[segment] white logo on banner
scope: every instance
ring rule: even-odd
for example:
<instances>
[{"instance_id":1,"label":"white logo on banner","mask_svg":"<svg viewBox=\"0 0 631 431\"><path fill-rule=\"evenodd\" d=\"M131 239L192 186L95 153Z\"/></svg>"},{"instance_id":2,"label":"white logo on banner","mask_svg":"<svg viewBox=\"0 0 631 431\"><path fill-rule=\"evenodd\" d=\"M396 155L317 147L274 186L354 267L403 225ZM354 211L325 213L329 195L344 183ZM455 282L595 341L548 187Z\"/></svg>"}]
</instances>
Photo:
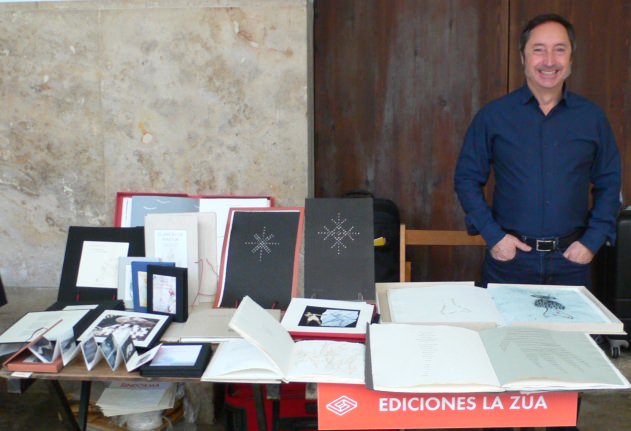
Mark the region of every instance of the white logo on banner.
<instances>
[{"instance_id":1,"label":"white logo on banner","mask_svg":"<svg viewBox=\"0 0 631 431\"><path fill-rule=\"evenodd\" d=\"M347 413L354 409L358 406L358 402L344 395L331 402L326 405L327 409L336 414L342 416Z\"/></svg>"}]
</instances>

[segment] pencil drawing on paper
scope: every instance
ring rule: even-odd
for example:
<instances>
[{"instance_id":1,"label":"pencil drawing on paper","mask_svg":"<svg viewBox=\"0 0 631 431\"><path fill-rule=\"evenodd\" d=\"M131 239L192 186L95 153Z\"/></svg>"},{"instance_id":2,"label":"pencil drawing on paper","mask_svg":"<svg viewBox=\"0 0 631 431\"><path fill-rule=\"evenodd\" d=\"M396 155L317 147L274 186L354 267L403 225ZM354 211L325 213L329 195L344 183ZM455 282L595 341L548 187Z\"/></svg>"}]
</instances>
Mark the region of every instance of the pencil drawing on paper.
<instances>
[{"instance_id":1,"label":"pencil drawing on paper","mask_svg":"<svg viewBox=\"0 0 631 431\"><path fill-rule=\"evenodd\" d=\"M464 313L471 313L470 309L457 303L455 298L451 297L445 299L442 306L440 310L440 314L445 315L457 314Z\"/></svg>"}]
</instances>

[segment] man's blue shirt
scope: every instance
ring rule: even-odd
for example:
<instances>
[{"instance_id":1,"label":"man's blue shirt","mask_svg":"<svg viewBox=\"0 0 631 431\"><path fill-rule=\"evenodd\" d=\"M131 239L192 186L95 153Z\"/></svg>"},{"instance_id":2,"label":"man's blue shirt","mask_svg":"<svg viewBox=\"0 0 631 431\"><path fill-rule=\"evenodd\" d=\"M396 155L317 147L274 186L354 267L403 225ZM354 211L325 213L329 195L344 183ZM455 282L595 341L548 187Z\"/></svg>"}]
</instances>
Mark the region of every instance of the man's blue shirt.
<instances>
[{"instance_id":1,"label":"man's blue shirt","mask_svg":"<svg viewBox=\"0 0 631 431\"><path fill-rule=\"evenodd\" d=\"M489 247L493 246L509 231L538 238L561 237L585 228L580 242L595 253L606 240L615 241L616 219L620 204L620 158L611 127L603 111L587 99L565 90L561 101L546 115L540 110L536 98L525 84L519 89L486 105L476 115L467 132L455 172L455 188L465 213L468 231L482 234ZM483 191L492 167L494 172L495 184L492 209L485 201ZM589 195L591 183L592 202Z\"/></svg>"}]
</instances>

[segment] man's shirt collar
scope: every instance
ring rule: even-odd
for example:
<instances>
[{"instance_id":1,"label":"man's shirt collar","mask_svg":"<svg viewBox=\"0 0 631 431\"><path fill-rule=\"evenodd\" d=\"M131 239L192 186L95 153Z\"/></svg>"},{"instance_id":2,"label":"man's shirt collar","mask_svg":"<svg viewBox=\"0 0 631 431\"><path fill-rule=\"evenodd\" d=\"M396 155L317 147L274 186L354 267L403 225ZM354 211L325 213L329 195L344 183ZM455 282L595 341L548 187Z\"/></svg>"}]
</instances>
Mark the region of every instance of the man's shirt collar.
<instances>
[{"instance_id":1,"label":"man's shirt collar","mask_svg":"<svg viewBox=\"0 0 631 431\"><path fill-rule=\"evenodd\" d=\"M536 98L526 83L524 83L520 90L520 99L521 103L525 105L530 102L534 99L536 102ZM562 96L559 102L559 104L564 102L566 106L571 107L571 94L567 88L567 83L563 83Z\"/></svg>"}]
</instances>

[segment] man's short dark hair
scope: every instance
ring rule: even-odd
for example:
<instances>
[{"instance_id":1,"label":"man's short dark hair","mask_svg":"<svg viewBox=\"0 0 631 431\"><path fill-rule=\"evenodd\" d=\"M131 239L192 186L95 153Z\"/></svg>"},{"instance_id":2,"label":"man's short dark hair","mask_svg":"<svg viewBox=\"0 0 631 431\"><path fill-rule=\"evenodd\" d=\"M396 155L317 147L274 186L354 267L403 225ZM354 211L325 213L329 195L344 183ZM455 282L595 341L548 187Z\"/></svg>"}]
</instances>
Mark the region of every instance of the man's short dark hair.
<instances>
[{"instance_id":1,"label":"man's short dark hair","mask_svg":"<svg viewBox=\"0 0 631 431\"><path fill-rule=\"evenodd\" d=\"M555 22L563 25L567 32L571 44L572 54L576 48L576 38L573 25L565 18L557 14L550 13L548 14L542 14L537 16L530 20L522 30L519 41L519 49L520 53L524 53L525 46L530 37L531 32L535 27L548 22Z\"/></svg>"}]
</instances>

